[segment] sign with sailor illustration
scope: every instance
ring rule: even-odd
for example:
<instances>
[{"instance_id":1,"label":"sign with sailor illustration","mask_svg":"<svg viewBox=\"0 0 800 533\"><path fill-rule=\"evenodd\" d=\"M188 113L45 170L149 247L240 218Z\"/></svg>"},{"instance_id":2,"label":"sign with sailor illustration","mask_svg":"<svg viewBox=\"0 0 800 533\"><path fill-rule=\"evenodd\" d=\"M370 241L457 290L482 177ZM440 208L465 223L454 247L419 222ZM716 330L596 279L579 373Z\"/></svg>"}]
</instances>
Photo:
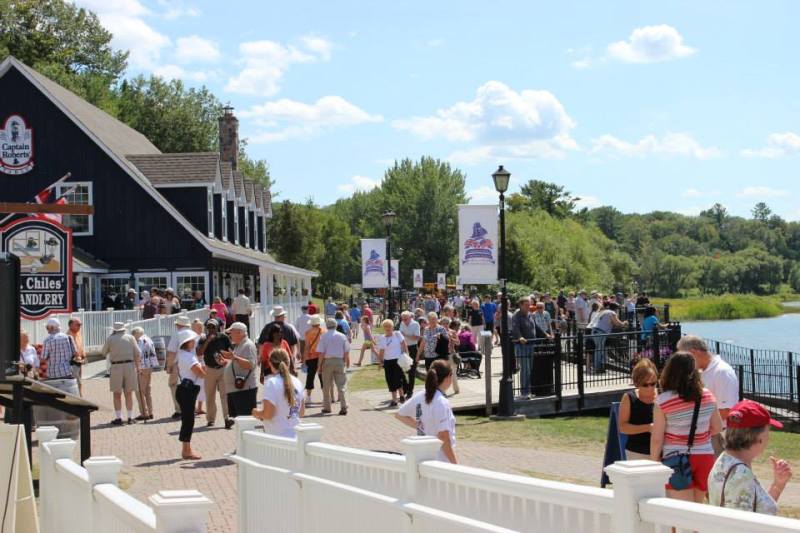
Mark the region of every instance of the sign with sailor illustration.
<instances>
[{"instance_id":1,"label":"sign with sailor illustration","mask_svg":"<svg viewBox=\"0 0 800 533\"><path fill-rule=\"evenodd\" d=\"M23 318L34 320L42 319L52 313L70 312L72 291L72 230L55 221L36 217L29 217L16 220L0 229L0 241L3 251L12 253L20 258L21 272L21 314Z\"/></svg>"},{"instance_id":2,"label":"sign with sailor illustration","mask_svg":"<svg viewBox=\"0 0 800 533\"><path fill-rule=\"evenodd\" d=\"M441 290L445 290L447 289L446 282L446 274L444 273L437 273L437 289Z\"/></svg>"},{"instance_id":3,"label":"sign with sailor illustration","mask_svg":"<svg viewBox=\"0 0 800 533\"><path fill-rule=\"evenodd\" d=\"M423 269L413 269L413 288L423 288Z\"/></svg>"},{"instance_id":4,"label":"sign with sailor illustration","mask_svg":"<svg viewBox=\"0 0 800 533\"><path fill-rule=\"evenodd\" d=\"M375 288L385 288L388 284L388 265L386 259L386 239L361 239L362 257L362 285L364 289Z\"/></svg>"},{"instance_id":5,"label":"sign with sailor illustration","mask_svg":"<svg viewBox=\"0 0 800 533\"><path fill-rule=\"evenodd\" d=\"M33 169L33 129L28 127L24 118L16 114L12 114L5 119L0 130L0 172L13 175L23 174Z\"/></svg>"},{"instance_id":6,"label":"sign with sailor illustration","mask_svg":"<svg viewBox=\"0 0 800 533\"><path fill-rule=\"evenodd\" d=\"M462 284L492 284L497 283L498 262L497 249L497 206L493 205L484 206L468 205L459 205L459 262L460 280Z\"/></svg>"},{"instance_id":7,"label":"sign with sailor illustration","mask_svg":"<svg viewBox=\"0 0 800 533\"><path fill-rule=\"evenodd\" d=\"M399 260L392 259L391 261L390 268L389 273L390 271L391 287L394 288L399 288L400 285L399 280Z\"/></svg>"}]
</instances>

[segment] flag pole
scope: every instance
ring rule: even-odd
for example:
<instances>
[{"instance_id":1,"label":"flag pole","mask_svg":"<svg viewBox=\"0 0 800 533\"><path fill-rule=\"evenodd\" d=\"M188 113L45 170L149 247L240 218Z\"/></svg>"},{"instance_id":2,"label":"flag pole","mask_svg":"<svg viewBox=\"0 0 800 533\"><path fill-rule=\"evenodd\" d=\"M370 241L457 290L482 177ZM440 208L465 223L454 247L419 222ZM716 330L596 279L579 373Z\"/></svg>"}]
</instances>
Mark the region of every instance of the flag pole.
<instances>
[{"instance_id":1,"label":"flag pole","mask_svg":"<svg viewBox=\"0 0 800 533\"><path fill-rule=\"evenodd\" d=\"M51 190L52 189L62 182L71 177L71 172L67 172L66 174L54 182L39 193ZM11 213L6 216L0 220L0 227L8 220L14 216L19 213Z\"/></svg>"}]
</instances>

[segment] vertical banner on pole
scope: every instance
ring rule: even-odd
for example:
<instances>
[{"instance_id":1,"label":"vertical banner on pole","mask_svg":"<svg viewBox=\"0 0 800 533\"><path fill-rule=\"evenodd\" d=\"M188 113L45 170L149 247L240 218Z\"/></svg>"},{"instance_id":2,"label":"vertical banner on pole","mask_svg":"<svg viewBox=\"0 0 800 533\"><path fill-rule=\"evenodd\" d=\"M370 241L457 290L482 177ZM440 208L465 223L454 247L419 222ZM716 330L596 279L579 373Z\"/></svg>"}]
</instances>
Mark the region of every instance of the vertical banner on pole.
<instances>
[{"instance_id":1,"label":"vertical banner on pole","mask_svg":"<svg viewBox=\"0 0 800 533\"><path fill-rule=\"evenodd\" d=\"M388 266L386 260L386 239L361 239L362 259L362 286L366 289L387 287L388 279Z\"/></svg>"},{"instance_id":2,"label":"vertical banner on pole","mask_svg":"<svg viewBox=\"0 0 800 533\"><path fill-rule=\"evenodd\" d=\"M390 272L391 284L392 289L400 289L399 278L399 260L392 259L389 272Z\"/></svg>"},{"instance_id":3,"label":"vertical banner on pole","mask_svg":"<svg viewBox=\"0 0 800 533\"><path fill-rule=\"evenodd\" d=\"M461 281L461 277L457 275L456 280L456 290L461 291L463 290L463 285Z\"/></svg>"},{"instance_id":4,"label":"vertical banner on pole","mask_svg":"<svg viewBox=\"0 0 800 533\"><path fill-rule=\"evenodd\" d=\"M484 206L478 205L459 205L459 261L460 283L465 284L494 284L498 282L497 240L498 232L498 221L497 206L493 205Z\"/></svg>"},{"instance_id":5,"label":"vertical banner on pole","mask_svg":"<svg viewBox=\"0 0 800 533\"><path fill-rule=\"evenodd\" d=\"M413 288L423 288L423 269L414 269L413 274Z\"/></svg>"},{"instance_id":6,"label":"vertical banner on pole","mask_svg":"<svg viewBox=\"0 0 800 533\"><path fill-rule=\"evenodd\" d=\"M446 290L446 274L444 273L437 273L437 289L442 290Z\"/></svg>"}]
</instances>

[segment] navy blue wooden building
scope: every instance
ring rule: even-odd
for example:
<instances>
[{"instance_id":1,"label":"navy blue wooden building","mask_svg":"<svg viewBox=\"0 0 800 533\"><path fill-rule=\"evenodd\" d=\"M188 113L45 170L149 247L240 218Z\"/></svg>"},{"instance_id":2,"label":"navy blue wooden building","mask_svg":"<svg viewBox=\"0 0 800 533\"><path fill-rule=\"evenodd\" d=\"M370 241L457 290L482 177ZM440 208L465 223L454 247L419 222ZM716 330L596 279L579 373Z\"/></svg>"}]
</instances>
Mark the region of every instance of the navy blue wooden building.
<instances>
[{"instance_id":1,"label":"navy blue wooden building","mask_svg":"<svg viewBox=\"0 0 800 533\"><path fill-rule=\"evenodd\" d=\"M100 309L106 293L122 293L132 286L137 292L154 287L173 287L181 295L201 291L208 302L215 296L233 297L240 287L249 289L253 300L271 303L275 287L290 288L299 295L310 293L313 272L302 267L278 263L266 251L266 232L271 216L271 192L242 174L237 167L238 141L238 121L228 107L220 118L220 152L166 154L159 151L146 137L14 58L8 56L0 65L0 149L13 134L12 126L30 134L32 167L18 174L9 158L0 168L0 201L31 202L37 193L67 173L72 175L55 189L57 194L67 193L67 202L94 205L94 215L66 215L63 222L73 229L75 308ZM6 156L16 155L4 150Z\"/></svg>"}]
</instances>

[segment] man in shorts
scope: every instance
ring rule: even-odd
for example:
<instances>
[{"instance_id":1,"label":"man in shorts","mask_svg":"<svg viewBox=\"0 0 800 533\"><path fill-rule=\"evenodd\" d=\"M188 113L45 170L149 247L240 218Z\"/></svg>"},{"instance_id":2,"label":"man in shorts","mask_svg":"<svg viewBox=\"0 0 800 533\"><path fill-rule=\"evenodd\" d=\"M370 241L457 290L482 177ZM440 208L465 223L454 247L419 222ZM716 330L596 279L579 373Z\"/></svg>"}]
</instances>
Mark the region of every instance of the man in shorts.
<instances>
[{"instance_id":1,"label":"man in shorts","mask_svg":"<svg viewBox=\"0 0 800 533\"><path fill-rule=\"evenodd\" d=\"M112 329L112 333L106 341L102 349L102 354L108 357L111 366L110 377L110 389L113 394L113 400L116 417L112 420L111 425L122 425L121 408L122 393L124 392L129 424L135 423L133 412L133 393L138 390L138 375L141 364L141 351L135 338L126 332L126 325L121 322L115 322Z\"/></svg>"}]
</instances>

